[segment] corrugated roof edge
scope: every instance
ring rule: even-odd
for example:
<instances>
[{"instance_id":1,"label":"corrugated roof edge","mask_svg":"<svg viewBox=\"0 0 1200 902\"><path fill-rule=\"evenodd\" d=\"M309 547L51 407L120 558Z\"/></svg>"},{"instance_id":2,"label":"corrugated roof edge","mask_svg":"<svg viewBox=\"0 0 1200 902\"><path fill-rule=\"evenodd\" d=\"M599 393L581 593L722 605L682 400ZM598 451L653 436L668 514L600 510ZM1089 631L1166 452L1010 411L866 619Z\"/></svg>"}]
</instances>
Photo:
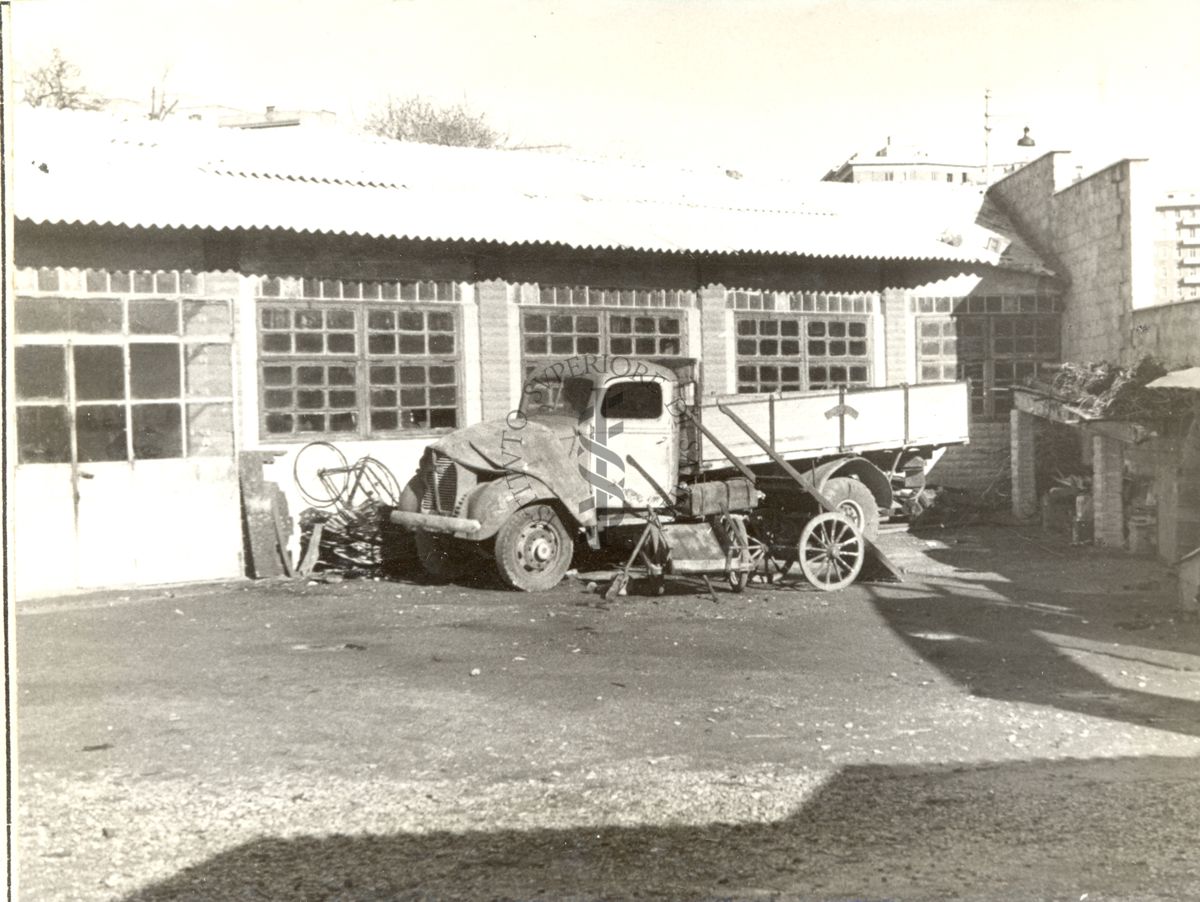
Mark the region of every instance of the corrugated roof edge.
<instances>
[{"instance_id":1,"label":"corrugated roof edge","mask_svg":"<svg viewBox=\"0 0 1200 902\"><path fill-rule=\"evenodd\" d=\"M854 259L926 262L936 264L970 266L974 265L1013 269L985 259L950 256L842 254L793 252L755 249L725 250L710 248L672 249L639 245L585 245L551 241L532 241L506 242L494 239L451 237L424 235L398 235L357 231L333 231L263 226L232 226L214 227L175 223L130 224L111 220L57 220L16 217L16 221L39 225L88 226L133 229L168 229L227 233L257 231L285 234L366 238L449 244L506 247L549 247L584 250L620 251L672 255L759 256L764 257L850 260Z\"/></svg>"}]
</instances>

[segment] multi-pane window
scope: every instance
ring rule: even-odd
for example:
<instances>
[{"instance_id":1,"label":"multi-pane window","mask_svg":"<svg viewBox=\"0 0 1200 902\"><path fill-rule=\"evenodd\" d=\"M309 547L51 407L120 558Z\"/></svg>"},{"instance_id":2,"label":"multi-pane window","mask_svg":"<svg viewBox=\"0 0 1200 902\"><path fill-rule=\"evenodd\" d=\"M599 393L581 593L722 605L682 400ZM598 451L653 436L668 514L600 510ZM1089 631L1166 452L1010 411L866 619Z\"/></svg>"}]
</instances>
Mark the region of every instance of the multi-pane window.
<instances>
[{"instance_id":1,"label":"multi-pane window","mask_svg":"<svg viewBox=\"0 0 1200 902\"><path fill-rule=\"evenodd\" d=\"M523 310L521 323L523 347L526 369L534 369L555 359L586 354L603 354L652 358L674 358L684 356L684 315L680 312L663 312L606 310L570 311L527 306Z\"/></svg>"},{"instance_id":2,"label":"multi-pane window","mask_svg":"<svg viewBox=\"0 0 1200 902\"><path fill-rule=\"evenodd\" d=\"M727 306L733 310L782 311L813 313L829 313L868 314L874 311L879 296L873 293L813 292L774 292L770 291L738 289L727 291Z\"/></svg>"},{"instance_id":3,"label":"multi-pane window","mask_svg":"<svg viewBox=\"0 0 1200 902\"><path fill-rule=\"evenodd\" d=\"M231 313L229 300L182 297L183 293L199 290L198 277L191 273L86 270L74 294L82 296L18 296L15 308L15 391L19 464L152 460L233 453L232 400ZM36 291L59 293L59 274L53 269L37 273Z\"/></svg>"},{"instance_id":4,"label":"multi-pane window","mask_svg":"<svg viewBox=\"0 0 1200 902\"><path fill-rule=\"evenodd\" d=\"M917 322L919 382L956 381L969 380L973 416L983 416L985 397L983 373L987 339L986 318L964 316L953 319L922 319Z\"/></svg>"},{"instance_id":5,"label":"multi-pane window","mask_svg":"<svg viewBox=\"0 0 1200 902\"><path fill-rule=\"evenodd\" d=\"M601 354L601 327L602 313L566 313L537 311L524 313L522 317L523 342L525 355L529 357L556 356L573 356L579 354Z\"/></svg>"},{"instance_id":6,"label":"multi-pane window","mask_svg":"<svg viewBox=\"0 0 1200 902\"><path fill-rule=\"evenodd\" d=\"M748 393L828 389L840 386L865 386L870 384L870 348L868 320L864 318L841 318L738 313L736 320L737 392Z\"/></svg>"},{"instance_id":7,"label":"multi-pane window","mask_svg":"<svg viewBox=\"0 0 1200 902\"><path fill-rule=\"evenodd\" d=\"M686 290L664 289L622 289L585 286L541 285L537 293L537 303L544 306L582 306L660 308L678 308L695 306L695 292Z\"/></svg>"},{"instance_id":8,"label":"multi-pane window","mask_svg":"<svg viewBox=\"0 0 1200 902\"><path fill-rule=\"evenodd\" d=\"M304 279L303 291L321 296L321 300L259 302L259 340L263 434L282 438L334 433L365 437L398 432L453 428L459 422L458 319L456 310L424 305L424 301L452 300L458 293L452 283L420 282L368 282ZM266 279L262 293L275 292L276 286ZM400 298L400 303L385 305L376 298Z\"/></svg>"},{"instance_id":9,"label":"multi-pane window","mask_svg":"<svg viewBox=\"0 0 1200 902\"><path fill-rule=\"evenodd\" d=\"M1059 356L1060 324L1057 314L1009 315L981 315L966 314L950 317L928 318L919 317L917 321L918 374L921 382L970 380L972 416L983 419L1004 419L1012 405L1012 388L1034 375L1041 364L1057 362Z\"/></svg>"},{"instance_id":10,"label":"multi-pane window","mask_svg":"<svg viewBox=\"0 0 1200 902\"><path fill-rule=\"evenodd\" d=\"M316 300L415 301L420 302L453 302L461 300L461 283L445 281L407 281L263 277L259 284L259 296L266 298L299 297Z\"/></svg>"},{"instance_id":11,"label":"multi-pane window","mask_svg":"<svg viewBox=\"0 0 1200 902\"><path fill-rule=\"evenodd\" d=\"M608 317L608 337L609 349L612 354L625 355L677 357L682 354L682 320L680 316L669 314L613 314Z\"/></svg>"},{"instance_id":12,"label":"multi-pane window","mask_svg":"<svg viewBox=\"0 0 1200 902\"><path fill-rule=\"evenodd\" d=\"M869 385L868 329L866 320L820 320L810 319L806 321L808 369L808 388L812 390L831 388L839 385L864 386Z\"/></svg>"}]
</instances>

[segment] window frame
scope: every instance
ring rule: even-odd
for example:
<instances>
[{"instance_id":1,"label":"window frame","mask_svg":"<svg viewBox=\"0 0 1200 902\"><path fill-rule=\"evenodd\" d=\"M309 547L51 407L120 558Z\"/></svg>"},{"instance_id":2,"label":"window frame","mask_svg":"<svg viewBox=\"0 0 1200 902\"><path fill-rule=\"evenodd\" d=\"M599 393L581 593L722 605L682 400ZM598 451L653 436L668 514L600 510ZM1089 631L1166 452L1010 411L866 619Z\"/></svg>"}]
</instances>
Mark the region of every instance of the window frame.
<instances>
[{"instance_id":1,"label":"window frame","mask_svg":"<svg viewBox=\"0 0 1200 902\"><path fill-rule=\"evenodd\" d=\"M1059 312L962 312L916 315L914 328L917 382L921 384L965 380L970 382L971 419L982 422L1005 422L1011 409L1012 386L1020 384L1020 379L1036 372L1038 364L1059 362L1061 358L1062 318ZM956 333L962 321L980 325L979 335L974 338L981 343L980 351L964 356L961 343L964 337L956 334L953 359L945 350L945 326L953 324ZM997 352L997 342L1029 337L1036 341L1047 336L1039 334L1038 326L1053 323L1054 350L1012 351ZM934 340L934 335L922 335L924 326L936 324L939 328L938 341L942 346L937 355L928 354L924 346ZM1015 330L1018 321L1032 322L1034 326L1031 336L1017 336ZM1014 367L1012 380L998 376L998 365ZM926 366L939 366L941 379L926 379ZM1015 327L1012 334L998 334L998 324ZM956 379L946 380L946 366L955 366ZM1030 371L1023 374L1015 371L1022 368Z\"/></svg>"},{"instance_id":2,"label":"window frame","mask_svg":"<svg viewBox=\"0 0 1200 902\"><path fill-rule=\"evenodd\" d=\"M47 347L58 351L62 368L62 394L58 397L43 396L17 397L17 383L13 387L13 400L18 428L16 456L18 466L124 464L152 461L184 461L232 455L235 450L236 414L232 299L183 290L202 291L202 275L177 271L124 271L86 270L84 288L62 288L57 268L36 270L36 287L22 288L16 292L12 341L15 368L23 350ZM62 410L67 440L64 459L24 459L26 438L19 427L23 412L33 410ZM114 397L80 397L77 368L80 349L111 348L118 352L120 390ZM174 350L177 363L177 389L168 395L134 395L137 349L163 345ZM88 411L120 409L124 449L122 456L81 457L80 426ZM150 416L149 408L172 406L178 415L178 454L146 454L148 446L137 447L147 431L136 427L139 414ZM194 389L189 382L188 349L208 346L227 349L222 364L228 391L216 394ZM193 415L215 405L223 407L228 443L212 446L189 433ZM66 320L60 328L42 321L35 328L19 327L17 321L31 305L48 305L58 301ZM164 331L138 325L134 312L148 311L152 303L175 306L173 331ZM106 304L119 311L119 324L90 323L88 328L75 328L72 318L89 304ZM189 304L223 309L218 331L189 330Z\"/></svg>"},{"instance_id":3,"label":"window frame","mask_svg":"<svg viewBox=\"0 0 1200 902\"><path fill-rule=\"evenodd\" d=\"M833 390L841 386L853 389L871 387L874 383L874 359L872 314L806 311L736 310L734 316L734 390L739 394L774 394L783 392ZM812 367L847 367L847 381L841 382L826 378L817 388L813 388ZM844 342L847 346L845 355L811 355L810 342ZM765 333L757 325L753 335L743 331L743 322L761 323L770 322L781 324L773 334ZM829 335L828 325L846 323L845 336ZM782 367L797 367L799 380L783 379ZM779 368L778 379L770 380L764 379L762 367ZM762 341L779 343L778 353L768 354L762 351ZM797 343L797 354L788 356L782 352L784 341ZM848 354L850 343L861 341L864 345L863 354ZM797 335L784 335L783 322L796 322ZM812 335L810 327L818 323L826 324L826 335ZM864 375L861 380L850 380L851 367L863 367ZM862 326L862 335L850 335L851 324ZM743 350L743 342L756 342L754 353ZM754 380L744 378L749 368L755 368Z\"/></svg>"},{"instance_id":4,"label":"window frame","mask_svg":"<svg viewBox=\"0 0 1200 902\"><path fill-rule=\"evenodd\" d=\"M524 304L519 306L519 320L520 347L523 372L527 374L563 358L588 354L599 356L638 358L653 360L688 360L688 319L685 307L628 307L565 305ZM553 317L574 317L571 333L560 333L558 337L572 336L573 346L570 351L555 351L553 341L555 334L550 326ZM527 332L526 321L528 316L545 316L547 321L546 332ZM594 317L598 320L596 332L578 331L577 317ZM637 318L647 318L656 320L654 333L639 333L635 331ZM536 339L544 334L547 338L546 353L530 352L527 348L529 339ZM640 352L635 343L639 339L654 339L657 349L651 353ZM613 319L627 317L631 320L629 332L613 330ZM578 339L596 337L598 351L581 350ZM661 353L661 341L677 340L678 354ZM661 331L661 320L669 318L677 323L678 331L674 333ZM613 350L613 341L627 338L633 343L629 351Z\"/></svg>"},{"instance_id":5,"label":"window frame","mask_svg":"<svg viewBox=\"0 0 1200 902\"><path fill-rule=\"evenodd\" d=\"M420 300L368 298L302 298L272 295L256 297L255 313L258 389L258 429L261 442L300 443L318 439L365 440L394 440L442 435L459 428L464 421L463 313L456 285L453 298ZM305 414L297 399L303 389L298 369L305 366L326 368L326 381L308 390L325 392L325 405L309 410L328 419L340 413L353 413L357 421L354 429L301 430L295 418L290 432L275 432L268 429L268 419L275 414L297 418ZM420 408L400 404L401 386L400 366L424 366L428 419L425 425L404 426L404 412ZM354 351L295 351L294 336L300 332L354 334ZM330 329L326 324L319 330L297 330L295 312L320 310L327 324L326 312L351 312L354 316L353 329ZM371 336L390 334L389 330L370 327L371 313L392 314L398 325L390 331L397 336L396 349L393 353L371 352ZM447 384L430 382L432 367L453 371L454 406L429 404L430 392ZM402 355L398 340L405 331L425 336L426 350L421 354ZM294 348L289 353L264 349L264 334L292 334ZM264 329L264 313L270 309L287 310L292 322L288 328ZM267 385L268 367L290 367L294 376L287 387ZM267 405L267 391L292 391L293 403L287 411ZM343 366L354 368L353 382L335 385L328 381L328 367ZM421 313L426 325L421 332L398 328L402 313ZM453 349L447 352L431 352L427 346L431 335L453 335ZM391 388L372 381L373 369L388 366L398 370ZM329 395L335 391L350 389L356 394L353 406L330 406ZM397 411L397 427L374 427L373 415L385 410ZM376 408L371 401L374 391L396 391L396 405ZM450 330L429 328L430 314L444 314L450 318ZM453 423L432 426L435 411L453 409ZM427 284L400 282L400 298L408 284ZM323 291L330 280L306 280L321 283Z\"/></svg>"}]
</instances>

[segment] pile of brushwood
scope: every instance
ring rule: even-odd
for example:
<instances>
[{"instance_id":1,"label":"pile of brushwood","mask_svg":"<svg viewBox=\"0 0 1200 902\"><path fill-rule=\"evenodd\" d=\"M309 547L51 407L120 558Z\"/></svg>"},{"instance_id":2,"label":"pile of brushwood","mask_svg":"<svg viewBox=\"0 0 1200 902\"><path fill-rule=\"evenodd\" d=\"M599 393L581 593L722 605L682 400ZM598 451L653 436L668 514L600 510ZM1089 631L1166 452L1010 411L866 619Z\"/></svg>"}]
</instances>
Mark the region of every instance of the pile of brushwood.
<instances>
[{"instance_id":1,"label":"pile of brushwood","mask_svg":"<svg viewBox=\"0 0 1200 902\"><path fill-rule=\"evenodd\" d=\"M1049 387L1054 396L1090 418L1150 423L1190 414L1192 399L1189 392L1175 389L1148 389L1145 385L1169 372L1161 362L1150 356L1144 356L1127 370L1106 362L1083 364L1065 363L1060 366Z\"/></svg>"}]
</instances>

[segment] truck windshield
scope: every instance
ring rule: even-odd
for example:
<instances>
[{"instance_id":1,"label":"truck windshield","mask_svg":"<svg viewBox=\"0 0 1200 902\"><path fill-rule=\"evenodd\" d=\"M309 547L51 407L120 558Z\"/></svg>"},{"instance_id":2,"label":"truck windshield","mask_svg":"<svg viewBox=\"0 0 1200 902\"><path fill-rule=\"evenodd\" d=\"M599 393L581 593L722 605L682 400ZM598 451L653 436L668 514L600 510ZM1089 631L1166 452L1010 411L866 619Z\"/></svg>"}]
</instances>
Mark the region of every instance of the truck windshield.
<instances>
[{"instance_id":1,"label":"truck windshield","mask_svg":"<svg viewBox=\"0 0 1200 902\"><path fill-rule=\"evenodd\" d=\"M527 417L568 416L578 420L592 402L593 384L589 379L577 377L568 377L560 381L535 381L527 385L520 409Z\"/></svg>"}]
</instances>

